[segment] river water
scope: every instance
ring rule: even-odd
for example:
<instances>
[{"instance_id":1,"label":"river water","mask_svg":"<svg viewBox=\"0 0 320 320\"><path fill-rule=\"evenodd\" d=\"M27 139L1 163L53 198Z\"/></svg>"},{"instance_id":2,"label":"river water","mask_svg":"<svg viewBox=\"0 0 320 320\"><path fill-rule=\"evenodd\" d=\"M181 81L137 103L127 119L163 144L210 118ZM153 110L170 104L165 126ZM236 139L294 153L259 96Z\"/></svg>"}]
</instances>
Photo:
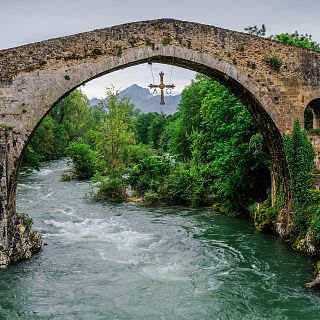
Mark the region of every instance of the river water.
<instances>
[{"instance_id":1,"label":"river water","mask_svg":"<svg viewBox=\"0 0 320 320\"><path fill-rule=\"evenodd\" d=\"M216 215L209 209L199 209L137 206L124 204L118 205L94 202L83 196L91 190L88 182L60 182L59 177L66 164L63 160L44 164L39 172L24 173L20 175L18 198L18 211L31 213L35 223L35 228L41 230L46 244L41 253L28 261L11 266L8 270L0 271L0 319L140 319L174 319L320 319L320 295L305 290L303 285L312 269L311 260L294 252L285 244L274 236L255 233L251 223L245 220Z\"/></svg>"}]
</instances>

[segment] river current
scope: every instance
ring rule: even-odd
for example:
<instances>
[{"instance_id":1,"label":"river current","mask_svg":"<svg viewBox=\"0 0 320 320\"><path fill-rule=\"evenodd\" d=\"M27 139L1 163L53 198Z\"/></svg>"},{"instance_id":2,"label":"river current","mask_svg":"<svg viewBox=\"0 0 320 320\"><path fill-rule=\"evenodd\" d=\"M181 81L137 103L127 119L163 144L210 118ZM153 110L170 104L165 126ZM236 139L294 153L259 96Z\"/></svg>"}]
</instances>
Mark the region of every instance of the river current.
<instances>
[{"instance_id":1,"label":"river current","mask_svg":"<svg viewBox=\"0 0 320 320\"><path fill-rule=\"evenodd\" d=\"M34 219L34 228L42 231L45 245L41 253L27 261L13 265L9 269L0 271L0 319L86 319L90 320L107 319L171 320L190 319L320 319L320 295L306 290L303 285L312 271L312 263L310 259L294 252L282 241L273 236L256 233L250 221L217 215L208 208L195 209L180 207L154 207L94 202L84 196L92 190L88 182L60 182L60 174L66 167L66 161L47 162L39 171L20 174L17 203L19 212L29 212Z\"/></svg>"}]
</instances>

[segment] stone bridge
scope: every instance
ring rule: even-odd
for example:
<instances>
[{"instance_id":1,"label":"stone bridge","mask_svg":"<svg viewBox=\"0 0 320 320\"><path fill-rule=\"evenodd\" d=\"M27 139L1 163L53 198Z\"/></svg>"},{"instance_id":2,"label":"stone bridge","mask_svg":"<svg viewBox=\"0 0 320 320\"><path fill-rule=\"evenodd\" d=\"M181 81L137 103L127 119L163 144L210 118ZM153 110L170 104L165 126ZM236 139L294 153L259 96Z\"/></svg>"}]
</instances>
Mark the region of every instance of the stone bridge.
<instances>
[{"instance_id":1,"label":"stone bridge","mask_svg":"<svg viewBox=\"0 0 320 320\"><path fill-rule=\"evenodd\" d=\"M0 241L0 265L6 265L24 256L24 249L32 253L31 245L21 246L25 231L21 226L20 218L16 213L16 197L17 175L24 150L36 128L44 117L60 99L79 86L95 78L126 67L148 62L157 62L171 64L203 73L217 80L230 89L248 108L267 142L272 160L271 172L273 200L278 192L285 193L287 201L285 213L281 220L285 231L290 224L290 191L287 184L289 179L283 151L282 135L292 131L294 119L298 118L303 124L304 110L309 105L313 108L316 126L320 121L320 113L316 110L320 100L320 54L266 39L202 24L166 19L152 21L136 22L22 46L0 51Z\"/></svg>"}]
</instances>

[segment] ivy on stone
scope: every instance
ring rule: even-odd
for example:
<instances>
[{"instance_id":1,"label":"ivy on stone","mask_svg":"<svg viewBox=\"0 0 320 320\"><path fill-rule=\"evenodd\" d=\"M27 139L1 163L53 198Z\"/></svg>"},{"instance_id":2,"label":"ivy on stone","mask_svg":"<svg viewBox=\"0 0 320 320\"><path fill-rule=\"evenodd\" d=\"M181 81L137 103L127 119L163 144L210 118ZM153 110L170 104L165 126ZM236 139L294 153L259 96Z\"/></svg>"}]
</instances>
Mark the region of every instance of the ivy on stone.
<instances>
[{"instance_id":1,"label":"ivy on stone","mask_svg":"<svg viewBox=\"0 0 320 320\"><path fill-rule=\"evenodd\" d=\"M302 213L304 212L303 208L307 205L309 198L309 191L312 186L313 180L313 174L315 153L305 131L303 131L297 118L294 123L293 134L284 136L284 144L286 157L291 180L291 187L294 212L295 210L294 219L296 225L301 225L307 222L308 218Z\"/></svg>"}]
</instances>

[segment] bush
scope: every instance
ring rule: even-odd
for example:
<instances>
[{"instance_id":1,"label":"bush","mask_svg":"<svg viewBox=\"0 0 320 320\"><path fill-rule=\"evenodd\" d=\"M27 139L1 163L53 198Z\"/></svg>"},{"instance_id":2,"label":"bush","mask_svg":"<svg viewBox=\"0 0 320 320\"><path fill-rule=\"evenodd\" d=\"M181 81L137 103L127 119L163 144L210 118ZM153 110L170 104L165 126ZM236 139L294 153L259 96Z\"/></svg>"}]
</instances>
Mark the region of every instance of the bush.
<instances>
[{"instance_id":1,"label":"bush","mask_svg":"<svg viewBox=\"0 0 320 320\"><path fill-rule=\"evenodd\" d=\"M140 161L150 156L154 153L154 150L149 147L149 146L141 144L137 144L139 145L133 145L128 148L124 151L123 158L124 160L125 158L125 164L128 166L136 164Z\"/></svg>"},{"instance_id":2,"label":"bush","mask_svg":"<svg viewBox=\"0 0 320 320\"><path fill-rule=\"evenodd\" d=\"M302 221L301 222L306 225L311 227L315 234L316 240L320 242L320 190L312 189L313 190L309 190L308 197L308 199L305 207L301 208L299 208L298 215L296 214Z\"/></svg>"},{"instance_id":3,"label":"bush","mask_svg":"<svg viewBox=\"0 0 320 320\"><path fill-rule=\"evenodd\" d=\"M161 202L161 200L159 194L155 192L151 191L146 191L144 195L144 200L148 203L152 204L156 204L160 202Z\"/></svg>"},{"instance_id":4,"label":"bush","mask_svg":"<svg viewBox=\"0 0 320 320\"><path fill-rule=\"evenodd\" d=\"M130 170L128 181L131 186L139 195L144 197L149 202L164 202L170 204L187 204L198 205L202 203L207 196L209 191L207 184L208 180L205 178L207 165L197 166L193 164L185 164L177 163L169 157L163 156L151 156L141 161Z\"/></svg>"},{"instance_id":5,"label":"bush","mask_svg":"<svg viewBox=\"0 0 320 320\"><path fill-rule=\"evenodd\" d=\"M159 191L160 196L168 203L181 204L190 204L193 206L197 206L203 203L207 197L209 193L208 180L206 176L206 169L208 166L204 164L199 166L195 166L192 162L191 164L180 164L176 165L168 176L164 180L163 184L160 186Z\"/></svg>"},{"instance_id":6,"label":"bush","mask_svg":"<svg viewBox=\"0 0 320 320\"><path fill-rule=\"evenodd\" d=\"M92 150L88 144L81 142L74 142L69 146L67 150L67 154L72 160L75 174L78 179L88 179L92 177L95 173L97 169L98 157L98 153Z\"/></svg>"},{"instance_id":7,"label":"bush","mask_svg":"<svg viewBox=\"0 0 320 320\"><path fill-rule=\"evenodd\" d=\"M181 204L188 203L190 196L189 187L191 183L191 179L190 172L185 165L179 165L176 166L174 170L165 178L163 184L159 188L159 193L163 200L169 203Z\"/></svg>"},{"instance_id":8,"label":"bush","mask_svg":"<svg viewBox=\"0 0 320 320\"><path fill-rule=\"evenodd\" d=\"M146 191L150 191L157 192L159 187L163 182L165 178L171 171L174 165L172 161L169 157L161 156L150 156L138 162L129 172L128 182L131 186L138 194L143 196Z\"/></svg>"},{"instance_id":9,"label":"bush","mask_svg":"<svg viewBox=\"0 0 320 320\"><path fill-rule=\"evenodd\" d=\"M283 63L282 62L278 57L274 56L272 57L271 58L267 60L268 64L276 71L279 72Z\"/></svg>"},{"instance_id":10,"label":"bush","mask_svg":"<svg viewBox=\"0 0 320 320\"><path fill-rule=\"evenodd\" d=\"M318 204L318 206L313 209L315 209L312 216L310 223L310 227L312 228L315 233L316 240L319 241L320 241L320 207Z\"/></svg>"},{"instance_id":11,"label":"bush","mask_svg":"<svg viewBox=\"0 0 320 320\"><path fill-rule=\"evenodd\" d=\"M33 168L37 170L39 169L42 160L42 156L37 152L36 152L31 144L30 143L27 147L23 157L23 161L22 166L26 168Z\"/></svg>"},{"instance_id":12,"label":"bush","mask_svg":"<svg viewBox=\"0 0 320 320\"><path fill-rule=\"evenodd\" d=\"M101 176L100 174L96 174L93 180L98 183L98 192L94 193L93 197L99 199L107 199L116 202L120 202L126 199L126 182L124 178L122 177L120 173L117 173L113 172L113 173L107 176Z\"/></svg>"}]
</instances>

